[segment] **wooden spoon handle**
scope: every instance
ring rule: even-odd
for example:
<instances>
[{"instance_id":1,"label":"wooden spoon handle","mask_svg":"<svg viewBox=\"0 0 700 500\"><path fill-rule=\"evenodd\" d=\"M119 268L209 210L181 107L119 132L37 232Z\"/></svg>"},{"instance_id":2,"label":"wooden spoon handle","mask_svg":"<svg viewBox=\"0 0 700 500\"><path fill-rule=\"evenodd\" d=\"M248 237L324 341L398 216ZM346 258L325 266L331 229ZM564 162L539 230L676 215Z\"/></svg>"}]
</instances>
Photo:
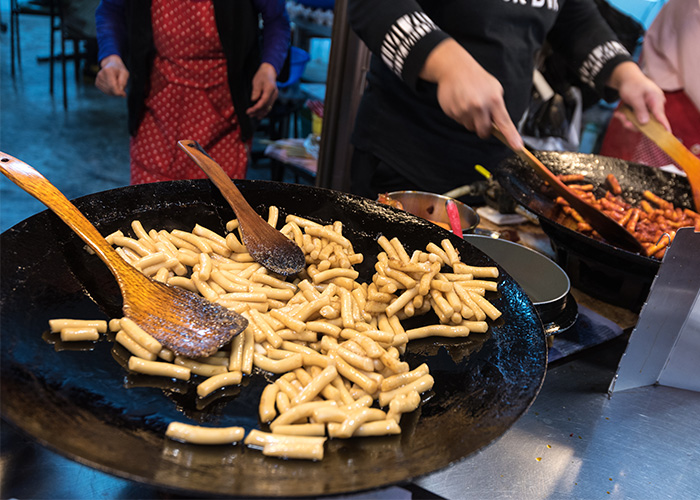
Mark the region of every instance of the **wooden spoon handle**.
<instances>
[{"instance_id":1,"label":"wooden spoon handle","mask_svg":"<svg viewBox=\"0 0 700 500\"><path fill-rule=\"evenodd\" d=\"M304 253L297 244L265 221L251 206L234 183L223 170L206 152L195 140L182 140L177 143L208 176L221 192L234 211L239 222L239 227L244 245L254 260L273 272L285 276L298 273L305 268L306 264Z\"/></svg>"},{"instance_id":2,"label":"wooden spoon handle","mask_svg":"<svg viewBox=\"0 0 700 500\"><path fill-rule=\"evenodd\" d=\"M59 190L37 171L27 164L7 154L0 152L0 171L21 188L42 202L55 213L92 248L118 279L121 274L131 272L132 268L127 264L89 221Z\"/></svg>"},{"instance_id":3,"label":"wooden spoon handle","mask_svg":"<svg viewBox=\"0 0 700 500\"><path fill-rule=\"evenodd\" d=\"M683 169L687 175L691 188L696 211L700 211L700 160L655 118L651 114L649 121L645 124L640 123L637 119L633 111L629 106L622 104L620 108L627 118L633 123L636 128L652 141Z\"/></svg>"},{"instance_id":4,"label":"wooden spoon handle","mask_svg":"<svg viewBox=\"0 0 700 500\"><path fill-rule=\"evenodd\" d=\"M239 219L244 219L258 218L261 216L255 212L239 190L225 172L196 141L178 141L180 146L208 176L221 192L224 197L231 206Z\"/></svg>"},{"instance_id":5,"label":"wooden spoon handle","mask_svg":"<svg viewBox=\"0 0 700 500\"><path fill-rule=\"evenodd\" d=\"M517 150L513 150L515 154L523 160L535 170L538 175L546 180L556 192L568 201L570 197L574 197L576 200L580 200L576 194L572 192L570 188L565 184L535 156L527 148L522 148ZM508 145L506 138L498 128L494 125L493 134L506 145Z\"/></svg>"}]
</instances>

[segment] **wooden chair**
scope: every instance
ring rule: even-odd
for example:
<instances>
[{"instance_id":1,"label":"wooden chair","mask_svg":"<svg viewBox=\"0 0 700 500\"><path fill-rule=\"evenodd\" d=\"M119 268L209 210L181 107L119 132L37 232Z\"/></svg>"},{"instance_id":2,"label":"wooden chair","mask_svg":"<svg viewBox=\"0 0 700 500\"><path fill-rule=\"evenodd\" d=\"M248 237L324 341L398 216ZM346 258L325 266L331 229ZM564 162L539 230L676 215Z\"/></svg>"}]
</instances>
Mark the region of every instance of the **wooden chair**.
<instances>
[{"instance_id":1,"label":"wooden chair","mask_svg":"<svg viewBox=\"0 0 700 500\"><path fill-rule=\"evenodd\" d=\"M68 57L72 58L74 62L75 84L79 86L81 73L80 71L81 61L86 60L86 54L81 48L82 44L87 42L89 37L80 31L69 26L65 21L63 6L59 5L61 52L62 79L63 91L63 99L64 109L68 108L67 93L67 71L66 67ZM70 56L66 56L66 48L67 44L71 44L73 50Z\"/></svg>"},{"instance_id":2,"label":"wooden chair","mask_svg":"<svg viewBox=\"0 0 700 500\"><path fill-rule=\"evenodd\" d=\"M61 0L46 0L41 2L34 0L11 0L10 38L11 50L11 73L14 78L16 70L15 66L21 64L20 15L32 15L45 16L49 18L49 54L45 59L49 65L49 94L54 95L54 77L55 63L60 60L62 71L62 79L63 91L62 95L64 109L68 109L67 84L67 71L66 66L67 60L71 58L74 60L76 86L80 81L80 62L85 59L85 54L81 49L81 44L89 39L86 35L68 26L64 20L64 6ZM60 36L60 52L56 53L55 35L57 31ZM72 44L73 51L71 55L66 55L66 46Z\"/></svg>"}]
</instances>

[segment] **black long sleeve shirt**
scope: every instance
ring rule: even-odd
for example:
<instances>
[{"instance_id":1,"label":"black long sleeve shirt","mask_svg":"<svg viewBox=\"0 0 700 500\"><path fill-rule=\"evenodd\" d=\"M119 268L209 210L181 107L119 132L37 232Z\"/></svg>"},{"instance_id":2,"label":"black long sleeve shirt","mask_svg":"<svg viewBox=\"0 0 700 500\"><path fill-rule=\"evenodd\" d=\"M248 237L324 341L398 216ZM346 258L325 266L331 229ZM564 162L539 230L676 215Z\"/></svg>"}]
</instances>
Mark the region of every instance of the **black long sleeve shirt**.
<instances>
[{"instance_id":1,"label":"black long sleeve shirt","mask_svg":"<svg viewBox=\"0 0 700 500\"><path fill-rule=\"evenodd\" d=\"M437 101L436 86L420 79L418 75L431 50L448 37L454 38L503 86L506 106L514 122L518 123L530 99L536 55L547 38L556 50L563 52L583 84L591 86L604 96L605 84L615 66L631 58L599 13L592 0L349 0L348 9L351 26L373 53L367 84L358 112L353 138L356 147L373 153L427 191L440 193L479 179L473 168L478 163L492 170L509 152L495 140L482 140L443 113Z\"/></svg>"}]
</instances>

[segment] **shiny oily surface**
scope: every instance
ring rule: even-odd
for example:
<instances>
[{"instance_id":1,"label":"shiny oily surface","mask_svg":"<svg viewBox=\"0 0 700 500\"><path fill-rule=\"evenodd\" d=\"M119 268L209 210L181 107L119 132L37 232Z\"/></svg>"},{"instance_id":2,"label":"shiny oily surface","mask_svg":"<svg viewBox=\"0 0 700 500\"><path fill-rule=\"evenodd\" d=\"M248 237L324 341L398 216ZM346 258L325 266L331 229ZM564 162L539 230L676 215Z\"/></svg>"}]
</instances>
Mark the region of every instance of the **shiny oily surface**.
<instances>
[{"instance_id":1,"label":"shiny oily surface","mask_svg":"<svg viewBox=\"0 0 700 500\"><path fill-rule=\"evenodd\" d=\"M504 313L487 334L475 334L464 340L424 340L411 343L405 357L412 367L426 361L436 382L418 410L402 419L403 434L397 436L328 441L325 460L318 462L273 459L240 445L206 447L175 442L163 437L170 420L218 427L239 425L248 430L259 427L257 409L260 394L271 376L260 372L244 379L240 387L229 387L198 401L193 382L165 380L127 372L123 365L127 353L106 342L65 345L47 333L50 318L65 317L92 319L119 316L121 305L117 286L100 260L84 251L82 242L48 211L32 217L3 233L0 239L3 270L0 301L2 309L0 375L3 418L58 453L99 470L181 494L212 494L230 496L315 496L358 491L394 484L430 473L469 456L499 438L532 405L544 379L547 358L544 334L533 305L518 285L505 272L493 302ZM271 202L280 208L281 217L291 212L319 221L343 220L344 233L367 258L359 268L361 279L369 279L378 247L375 240L379 233L399 237L411 251L444 238L446 233L427 221L372 201L323 189L259 181L237 181L238 188L261 214ZM74 201L103 234L128 229L131 220L139 219L145 227L190 230L196 222L218 232L233 215L230 208L208 180L132 186L87 196ZM452 235L448 235L465 262L475 265L494 265L482 252Z\"/></svg>"}]
</instances>

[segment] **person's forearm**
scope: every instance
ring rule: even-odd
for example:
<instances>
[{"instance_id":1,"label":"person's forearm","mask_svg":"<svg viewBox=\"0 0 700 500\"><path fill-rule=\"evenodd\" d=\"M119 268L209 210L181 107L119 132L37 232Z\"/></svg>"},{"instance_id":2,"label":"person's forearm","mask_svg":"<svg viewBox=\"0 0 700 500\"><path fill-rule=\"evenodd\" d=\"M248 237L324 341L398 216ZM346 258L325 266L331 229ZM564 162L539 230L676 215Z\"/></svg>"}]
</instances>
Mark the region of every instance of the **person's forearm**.
<instances>
[{"instance_id":1,"label":"person's forearm","mask_svg":"<svg viewBox=\"0 0 700 500\"><path fill-rule=\"evenodd\" d=\"M597 91L600 96L613 101L617 98L606 85L612 70L621 62L631 60L631 56L608 25L593 2L589 0L567 0L548 36L551 45L556 52L560 53L573 73L577 74L581 82L587 86Z\"/></svg>"},{"instance_id":2,"label":"person's forearm","mask_svg":"<svg viewBox=\"0 0 700 500\"><path fill-rule=\"evenodd\" d=\"M116 54L122 57L126 34L126 27L124 5L123 0L102 0L98 6L95 13L96 30L98 46L98 60L101 60L108 56Z\"/></svg>"},{"instance_id":3,"label":"person's forearm","mask_svg":"<svg viewBox=\"0 0 700 500\"><path fill-rule=\"evenodd\" d=\"M348 5L349 18L352 28L365 43L373 54L378 57L400 78L410 87L415 89L428 56L440 43L449 38L425 13L414 0L400 0L382 1L374 3L363 0L351 0Z\"/></svg>"},{"instance_id":4,"label":"person's forearm","mask_svg":"<svg viewBox=\"0 0 700 500\"><path fill-rule=\"evenodd\" d=\"M476 65L479 65L466 50L453 39L449 38L438 44L429 54L419 73L420 78L429 82L436 83L449 72L455 69L455 60L466 58L466 60L471 61Z\"/></svg>"},{"instance_id":5,"label":"person's forearm","mask_svg":"<svg viewBox=\"0 0 700 500\"><path fill-rule=\"evenodd\" d=\"M255 8L261 13L263 20L263 25L262 50L261 59L263 63L269 63L275 70L277 75L279 74L286 58L291 38L291 32L289 19L285 5L284 0L255 0Z\"/></svg>"},{"instance_id":6,"label":"person's forearm","mask_svg":"<svg viewBox=\"0 0 700 500\"><path fill-rule=\"evenodd\" d=\"M612 72L606 83L607 86L615 90L619 91L623 82L630 78L639 78L643 76L642 71L636 63L631 61L627 61L617 65Z\"/></svg>"}]
</instances>

